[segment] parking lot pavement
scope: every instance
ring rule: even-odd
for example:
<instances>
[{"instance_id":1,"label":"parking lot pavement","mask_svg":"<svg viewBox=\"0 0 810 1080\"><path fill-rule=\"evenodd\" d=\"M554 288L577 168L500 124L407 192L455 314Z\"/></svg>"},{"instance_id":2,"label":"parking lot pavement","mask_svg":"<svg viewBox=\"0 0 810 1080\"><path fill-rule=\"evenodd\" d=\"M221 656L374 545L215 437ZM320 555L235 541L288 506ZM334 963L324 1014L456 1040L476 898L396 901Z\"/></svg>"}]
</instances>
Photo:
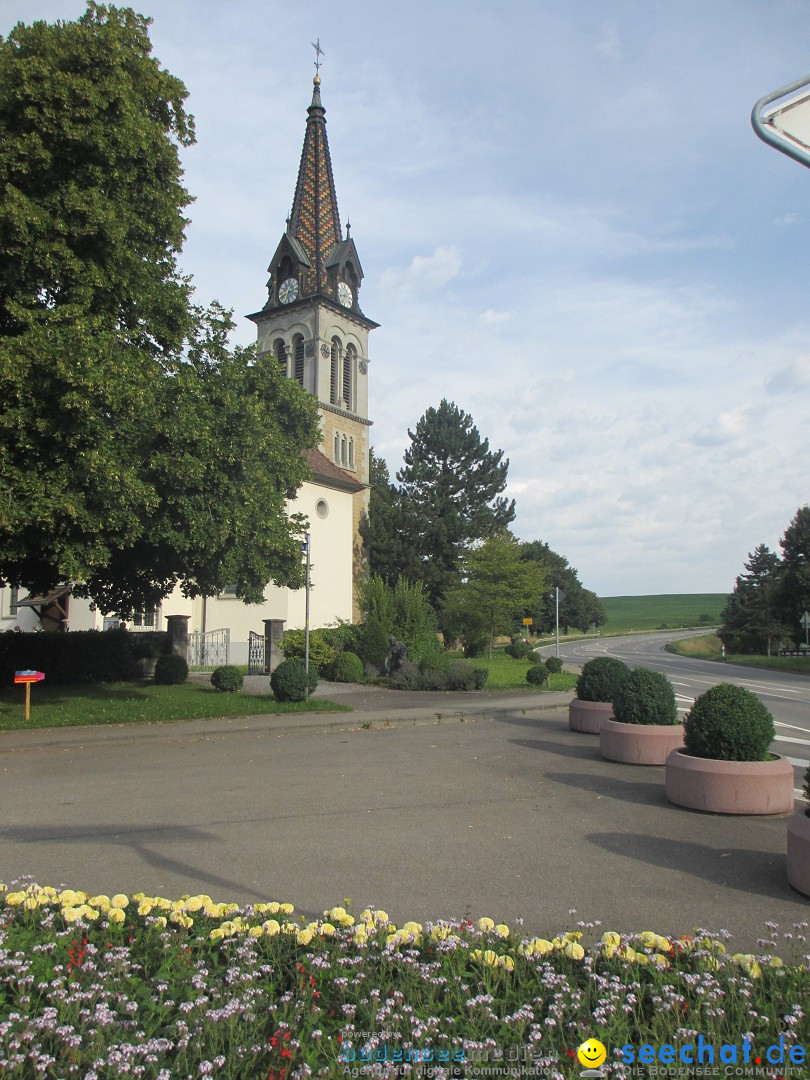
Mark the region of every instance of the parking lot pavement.
<instances>
[{"instance_id":1,"label":"parking lot pavement","mask_svg":"<svg viewBox=\"0 0 810 1080\"><path fill-rule=\"evenodd\" d=\"M736 818L692 813L669 806L663 795L663 768L616 765L600 760L597 737L567 731L567 694L408 694L348 687L338 699L353 706L355 713L246 718L131 727L0 734L0 767L3 771L0 864L5 881L30 873L42 884L66 884L95 891L142 891L170 896L199 891L240 902L268 899L289 900L307 916L349 898L356 909L373 902L397 920L485 915L509 921L521 918L532 932L550 935L578 920L600 920L604 928L688 932L697 927L731 930L738 948L755 948L768 920L788 929L810 916L810 903L785 883L785 818Z\"/></svg>"}]
</instances>

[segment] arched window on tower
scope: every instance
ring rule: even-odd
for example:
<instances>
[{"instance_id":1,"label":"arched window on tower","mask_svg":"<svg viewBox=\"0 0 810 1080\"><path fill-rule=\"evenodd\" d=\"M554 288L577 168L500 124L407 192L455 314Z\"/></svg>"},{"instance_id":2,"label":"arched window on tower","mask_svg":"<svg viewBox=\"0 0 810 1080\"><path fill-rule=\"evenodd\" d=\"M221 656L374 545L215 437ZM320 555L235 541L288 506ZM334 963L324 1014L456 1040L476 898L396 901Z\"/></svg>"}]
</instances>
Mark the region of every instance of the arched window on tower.
<instances>
[{"instance_id":1,"label":"arched window on tower","mask_svg":"<svg viewBox=\"0 0 810 1080\"><path fill-rule=\"evenodd\" d=\"M293 342L294 376L295 379L303 388L304 384L304 341L303 336L299 334L294 337Z\"/></svg>"},{"instance_id":2,"label":"arched window on tower","mask_svg":"<svg viewBox=\"0 0 810 1080\"><path fill-rule=\"evenodd\" d=\"M339 464L340 460L340 437L338 433L335 433L334 438L334 452L333 459L336 464Z\"/></svg>"},{"instance_id":3,"label":"arched window on tower","mask_svg":"<svg viewBox=\"0 0 810 1080\"><path fill-rule=\"evenodd\" d=\"M340 363L341 343L339 338L333 337L331 345L330 392L330 404L337 404L339 397L340 375L339 367Z\"/></svg>"},{"instance_id":4,"label":"arched window on tower","mask_svg":"<svg viewBox=\"0 0 810 1080\"><path fill-rule=\"evenodd\" d=\"M277 360L280 372L286 377L288 373L287 368L287 352L284 340L279 338L274 341L273 348L273 353Z\"/></svg>"},{"instance_id":5,"label":"arched window on tower","mask_svg":"<svg viewBox=\"0 0 810 1080\"><path fill-rule=\"evenodd\" d=\"M341 464L344 466L348 464L347 437L343 434L341 441Z\"/></svg>"},{"instance_id":6,"label":"arched window on tower","mask_svg":"<svg viewBox=\"0 0 810 1080\"><path fill-rule=\"evenodd\" d=\"M348 466L354 470L355 464L354 440L351 436L348 441Z\"/></svg>"},{"instance_id":7,"label":"arched window on tower","mask_svg":"<svg viewBox=\"0 0 810 1080\"><path fill-rule=\"evenodd\" d=\"M342 392L342 396L345 403L345 407L350 410L354 409L353 396L355 379L354 375L357 355L355 346L350 343L347 347L343 365Z\"/></svg>"}]
</instances>

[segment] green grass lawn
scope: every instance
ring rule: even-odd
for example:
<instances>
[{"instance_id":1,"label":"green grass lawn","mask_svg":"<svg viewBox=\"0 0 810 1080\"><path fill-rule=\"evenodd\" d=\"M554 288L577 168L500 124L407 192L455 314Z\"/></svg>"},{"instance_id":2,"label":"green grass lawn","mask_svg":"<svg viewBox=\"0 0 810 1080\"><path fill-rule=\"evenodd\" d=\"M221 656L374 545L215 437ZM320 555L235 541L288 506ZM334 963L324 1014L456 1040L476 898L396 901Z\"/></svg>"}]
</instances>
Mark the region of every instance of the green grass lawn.
<instances>
[{"instance_id":1,"label":"green grass lawn","mask_svg":"<svg viewBox=\"0 0 810 1080\"><path fill-rule=\"evenodd\" d=\"M467 661L474 666L486 668L489 673L485 688L487 690L517 690L564 691L573 690L577 678L576 674L565 671L557 675L550 675L548 682L540 688L534 687L526 681L526 673L532 664L528 661L517 660L504 654L502 650L496 650L491 661L485 657Z\"/></svg>"},{"instance_id":2,"label":"green grass lawn","mask_svg":"<svg viewBox=\"0 0 810 1080\"><path fill-rule=\"evenodd\" d=\"M711 594L670 594L638 596L599 597L607 615L607 622L601 629L602 633L619 633L632 630L672 629L702 625L713 626L719 625L721 613L728 599L727 593Z\"/></svg>"},{"instance_id":3,"label":"green grass lawn","mask_svg":"<svg viewBox=\"0 0 810 1080\"><path fill-rule=\"evenodd\" d=\"M712 633L670 643L669 650L680 655L735 665L746 666L810 676L810 657L797 656L793 657L765 656L742 654L722 654L720 638Z\"/></svg>"},{"instance_id":4,"label":"green grass lawn","mask_svg":"<svg viewBox=\"0 0 810 1080\"><path fill-rule=\"evenodd\" d=\"M24 716L24 686L15 686L0 693L0 731L24 728L51 728L157 722L300 712L351 711L345 707L318 698L298 703L279 703L268 694L222 693L208 685L191 682L175 686L127 683L64 686L41 684L32 686L30 722L26 723Z\"/></svg>"}]
</instances>

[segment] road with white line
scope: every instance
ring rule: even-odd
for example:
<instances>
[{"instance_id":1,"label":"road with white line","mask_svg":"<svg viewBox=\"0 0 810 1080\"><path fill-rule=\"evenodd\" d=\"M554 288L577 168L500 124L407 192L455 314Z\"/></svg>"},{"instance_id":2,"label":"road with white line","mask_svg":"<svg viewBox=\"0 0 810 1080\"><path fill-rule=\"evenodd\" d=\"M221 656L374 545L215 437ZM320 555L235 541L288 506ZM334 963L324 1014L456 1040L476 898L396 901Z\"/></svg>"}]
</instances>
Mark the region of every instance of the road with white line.
<instances>
[{"instance_id":1,"label":"road with white line","mask_svg":"<svg viewBox=\"0 0 810 1080\"><path fill-rule=\"evenodd\" d=\"M684 715L688 711L695 698L717 683L727 682L746 687L762 700L773 715L777 733L773 751L786 757L793 763L797 789L801 787L802 776L810 757L810 678L802 676L682 657L666 651L665 647L669 641L694 636L694 630L675 633L660 633L614 638L600 638L571 642L560 641L559 654L565 662L581 664L597 656L607 655L619 658L632 666L639 666L662 672L667 675L674 687L679 708ZM544 658L555 654L555 646L541 649Z\"/></svg>"}]
</instances>

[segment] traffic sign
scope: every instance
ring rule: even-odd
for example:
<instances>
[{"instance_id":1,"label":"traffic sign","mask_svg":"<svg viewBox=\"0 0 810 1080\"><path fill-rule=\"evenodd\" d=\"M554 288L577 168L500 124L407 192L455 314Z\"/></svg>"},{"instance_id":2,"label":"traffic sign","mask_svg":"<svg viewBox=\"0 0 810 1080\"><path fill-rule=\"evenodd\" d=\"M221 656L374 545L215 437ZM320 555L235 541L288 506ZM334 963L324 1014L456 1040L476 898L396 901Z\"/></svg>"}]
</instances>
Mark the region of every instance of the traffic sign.
<instances>
[{"instance_id":1,"label":"traffic sign","mask_svg":"<svg viewBox=\"0 0 810 1080\"><path fill-rule=\"evenodd\" d=\"M757 102L752 111L751 120L755 132L759 138L805 166L810 167L810 75L803 78L764 97Z\"/></svg>"}]
</instances>

